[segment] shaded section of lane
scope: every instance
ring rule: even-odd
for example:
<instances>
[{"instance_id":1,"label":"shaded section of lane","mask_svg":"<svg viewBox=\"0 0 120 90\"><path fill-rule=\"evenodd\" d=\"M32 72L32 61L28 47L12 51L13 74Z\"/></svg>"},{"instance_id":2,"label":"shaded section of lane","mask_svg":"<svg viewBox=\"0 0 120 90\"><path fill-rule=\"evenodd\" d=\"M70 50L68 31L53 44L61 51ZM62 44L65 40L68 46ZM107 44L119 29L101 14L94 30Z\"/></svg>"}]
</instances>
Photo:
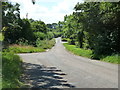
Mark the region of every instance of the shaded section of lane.
<instances>
[{"instance_id":1,"label":"shaded section of lane","mask_svg":"<svg viewBox=\"0 0 120 90\"><path fill-rule=\"evenodd\" d=\"M67 75L60 70L55 67L47 67L43 65L37 64L26 63L24 62L23 66L25 70L24 71L25 74L22 76L22 82L23 82L28 86L26 87L32 88L71 88L76 87L68 83L67 82L63 77L65 76L63 75ZM23 86L25 87L27 86Z\"/></svg>"}]
</instances>

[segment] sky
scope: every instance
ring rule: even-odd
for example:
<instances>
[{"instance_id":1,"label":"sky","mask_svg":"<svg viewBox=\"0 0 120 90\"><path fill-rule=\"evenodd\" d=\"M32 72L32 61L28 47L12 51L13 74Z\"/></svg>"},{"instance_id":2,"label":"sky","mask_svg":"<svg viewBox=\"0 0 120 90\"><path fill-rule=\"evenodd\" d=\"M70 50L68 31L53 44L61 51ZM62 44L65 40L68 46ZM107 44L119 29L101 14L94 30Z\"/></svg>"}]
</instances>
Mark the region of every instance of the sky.
<instances>
[{"instance_id":1,"label":"sky","mask_svg":"<svg viewBox=\"0 0 120 90\"><path fill-rule=\"evenodd\" d=\"M7 0L13 3L17 3L16 2L20 4L20 17L22 18L26 18L26 14L28 13L28 17L29 19L31 18L35 20L40 20L45 22L46 24L51 23L57 23L58 21L62 21L64 20L64 16L67 15L73 14L71 13L75 10L73 10L74 7L77 3L78 2L82 3L84 1L82 0L36 0L36 3L33 5L31 1L32 0Z\"/></svg>"}]
</instances>

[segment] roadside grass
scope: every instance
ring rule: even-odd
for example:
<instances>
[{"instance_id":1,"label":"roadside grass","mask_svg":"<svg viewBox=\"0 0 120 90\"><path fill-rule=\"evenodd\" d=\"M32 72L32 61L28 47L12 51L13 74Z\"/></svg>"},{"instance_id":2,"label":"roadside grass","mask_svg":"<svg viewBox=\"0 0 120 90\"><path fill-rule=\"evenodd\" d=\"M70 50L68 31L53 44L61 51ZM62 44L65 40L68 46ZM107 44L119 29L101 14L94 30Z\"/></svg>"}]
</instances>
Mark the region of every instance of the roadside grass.
<instances>
[{"instance_id":1,"label":"roadside grass","mask_svg":"<svg viewBox=\"0 0 120 90\"><path fill-rule=\"evenodd\" d=\"M101 59L101 61L109 62L112 63L116 64L120 64L120 55L118 54L114 54L116 55L107 56Z\"/></svg>"},{"instance_id":2,"label":"roadside grass","mask_svg":"<svg viewBox=\"0 0 120 90\"><path fill-rule=\"evenodd\" d=\"M79 48L78 48L74 45L70 45L67 43L63 43L63 44L68 51L70 51L76 55L77 55L90 58L92 55L92 51L91 50L87 50Z\"/></svg>"},{"instance_id":3,"label":"roadside grass","mask_svg":"<svg viewBox=\"0 0 120 90\"><path fill-rule=\"evenodd\" d=\"M45 50L45 49L31 46L25 46L14 44L15 45L10 45L8 51L16 53L27 53L40 52L44 52Z\"/></svg>"},{"instance_id":4,"label":"roadside grass","mask_svg":"<svg viewBox=\"0 0 120 90\"><path fill-rule=\"evenodd\" d=\"M2 52L2 88L19 88L22 84L19 80L22 73L22 61L19 56L14 54L15 53L9 52Z\"/></svg>"},{"instance_id":5,"label":"roadside grass","mask_svg":"<svg viewBox=\"0 0 120 90\"><path fill-rule=\"evenodd\" d=\"M67 43L63 43L63 44L67 50L73 53L73 54L85 57L91 58L93 55L92 54L92 50L87 50L79 48L78 48L74 45L70 45ZM116 64L120 64L120 55L116 54L115 55L107 56L102 56L100 59L100 61L103 61Z\"/></svg>"},{"instance_id":6,"label":"roadside grass","mask_svg":"<svg viewBox=\"0 0 120 90\"><path fill-rule=\"evenodd\" d=\"M55 43L55 40L43 40L45 41L40 41L38 46L36 47L30 46L29 44L28 46L24 45L20 45L16 44L10 45L8 49L6 50L8 51L16 53L30 53L39 52L43 52L46 50L44 49L49 49L53 47Z\"/></svg>"}]
</instances>

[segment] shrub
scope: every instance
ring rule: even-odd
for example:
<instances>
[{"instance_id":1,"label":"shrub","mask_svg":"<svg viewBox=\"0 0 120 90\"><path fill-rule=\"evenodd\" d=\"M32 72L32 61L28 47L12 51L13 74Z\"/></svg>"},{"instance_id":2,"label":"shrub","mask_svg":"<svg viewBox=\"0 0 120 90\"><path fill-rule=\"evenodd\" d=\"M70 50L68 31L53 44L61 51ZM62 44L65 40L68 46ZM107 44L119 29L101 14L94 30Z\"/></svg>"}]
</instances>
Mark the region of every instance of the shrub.
<instances>
[{"instance_id":1,"label":"shrub","mask_svg":"<svg viewBox=\"0 0 120 90\"><path fill-rule=\"evenodd\" d=\"M62 38L62 42L63 41L67 42L69 40L66 38Z\"/></svg>"},{"instance_id":2,"label":"shrub","mask_svg":"<svg viewBox=\"0 0 120 90\"><path fill-rule=\"evenodd\" d=\"M54 36L55 35L51 32L49 32L48 31L47 36L50 41Z\"/></svg>"},{"instance_id":3,"label":"shrub","mask_svg":"<svg viewBox=\"0 0 120 90\"><path fill-rule=\"evenodd\" d=\"M43 40L37 39L36 43L37 47L40 47L44 49L49 49L53 47L55 43L55 40L54 39L50 40Z\"/></svg>"},{"instance_id":4,"label":"shrub","mask_svg":"<svg viewBox=\"0 0 120 90\"><path fill-rule=\"evenodd\" d=\"M75 45L75 40L73 39L68 39L68 43L71 45Z\"/></svg>"},{"instance_id":5,"label":"shrub","mask_svg":"<svg viewBox=\"0 0 120 90\"><path fill-rule=\"evenodd\" d=\"M41 41L42 40L47 38L47 36L45 33L39 32L34 32L34 33L36 40L38 37Z\"/></svg>"},{"instance_id":6,"label":"shrub","mask_svg":"<svg viewBox=\"0 0 120 90\"><path fill-rule=\"evenodd\" d=\"M29 45L29 41L23 38L20 39L15 42L19 45L23 45L25 46Z\"/></svg>"},{"instance_id":7,"label":"shrub","mask_svg":"<svg viewBox=\"0 0 120 90\"><path fill-rule=\"evenodd\" d=\"M56 38L61 36L61 33L59 32L54 32L54 37Z\"/></svg>"},{"instance_id":8,"label":"shrub","mask_svg":"<svg viewBox=\"0 0 120 90\"><path fill-rule=\"evenodd\" d=\"M79 42L76 41L75 44L78 49L80 47Z\"/></svg>"}]
</instances>

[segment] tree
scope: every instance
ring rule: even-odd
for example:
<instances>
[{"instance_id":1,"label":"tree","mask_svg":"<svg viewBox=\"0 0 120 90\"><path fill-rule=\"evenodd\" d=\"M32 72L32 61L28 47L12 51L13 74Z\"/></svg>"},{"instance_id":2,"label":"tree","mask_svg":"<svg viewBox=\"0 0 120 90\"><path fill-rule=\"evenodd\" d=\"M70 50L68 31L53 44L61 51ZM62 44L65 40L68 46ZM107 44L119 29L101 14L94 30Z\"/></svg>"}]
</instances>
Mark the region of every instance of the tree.
<instances>
[{"instance_id":1,"label":"tree","mask_svg":"<svg viewBox=\"0 0 120 90\"><path fill-rule=\"evenodd\" d=\"M19 24L20 17L20 13L19 9L20 11L19 6L21 6L17 3L14 5L13 5L10 3L6 2L2 2L3 7L2 14L3 27L7 29L5 29L1 32L3 32L5 41L7 41L11 43L15 42L16 40L16 38L17 40L19 36L19 32L21 31L21 26Z\"/></svg>"},{"instance_id":2,"label":"tree","mask_svg":"<svg viewBox=\"0 0 120 90\"><path fill-rule=\"evenodd\" d=\"M78 15L80 23L82 23L83 27L83 31L84 29L87 33L88 32L89 37L88 39L89 43L89 47L92 49L93 49L95 57L99 55L106 55L119 52L120 51L119 47L120 45L118 43L119 40L118 39L120 35L119 33L120 29L119 30L120 25L118 19L119 21L118 15L120 15L119 6L120 8L120 2L113 3L109 2L86 2L88 3L84 2L86 3L80 4L78 3L75 7L74 9L77 11L77 10L81 11L79 17Z\"/></svg>"}]
</instances>

